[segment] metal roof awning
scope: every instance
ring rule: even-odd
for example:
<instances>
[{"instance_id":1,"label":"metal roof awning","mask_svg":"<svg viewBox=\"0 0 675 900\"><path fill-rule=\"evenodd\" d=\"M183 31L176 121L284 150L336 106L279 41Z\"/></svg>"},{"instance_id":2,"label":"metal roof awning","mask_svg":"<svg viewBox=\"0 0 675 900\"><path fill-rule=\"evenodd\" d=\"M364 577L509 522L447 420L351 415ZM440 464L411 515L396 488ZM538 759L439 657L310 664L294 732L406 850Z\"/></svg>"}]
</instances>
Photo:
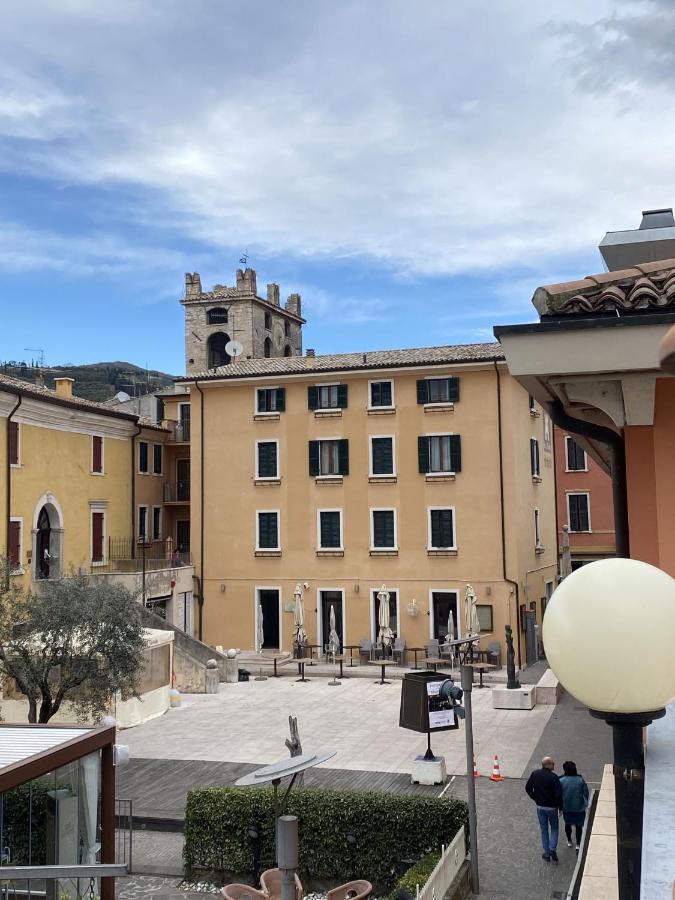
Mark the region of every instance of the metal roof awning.
<instances>
[{"instance_id":1,"label":"metal roof awning","mask_svg":"<svg viewBox=\"0 0 675 900\"><path fill-rule=\"evenodd\" d=\"M60 745L87 734L92 728L61 727L17 726L8 725L0 727L0 773L4 767L24 761L36 755L56 748Z\"/></svg>"}]
</instances>

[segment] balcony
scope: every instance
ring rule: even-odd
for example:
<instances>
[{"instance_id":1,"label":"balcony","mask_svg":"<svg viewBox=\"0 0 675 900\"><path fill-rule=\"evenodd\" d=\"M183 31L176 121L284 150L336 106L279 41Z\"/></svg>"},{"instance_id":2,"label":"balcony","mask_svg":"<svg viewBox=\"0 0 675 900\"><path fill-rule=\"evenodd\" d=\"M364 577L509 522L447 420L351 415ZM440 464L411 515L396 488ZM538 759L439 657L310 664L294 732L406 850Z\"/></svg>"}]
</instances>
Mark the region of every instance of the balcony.
<instances>
[{"instance_id":1,"label":"balcony","mask_svg":"<svg viewBox=\"0 0 675 900\"><path fill-rule=\"evenodd\" d=\"M171 430L169 434L169 442L174 443L190 443L190 420L182 421L169 420L167 424L168 424Z\"/></svg>"},{"instance_id":2,"label":"balcony","mask_svg":"<svg viewBox=\"0 0 675 900\"><path fill-rule=\"evenodd\" d=\"M164 485L164 504L188 504L190 501L190 481L178 481L176 482L166 482Z\"/></svg>"}]
</instances>

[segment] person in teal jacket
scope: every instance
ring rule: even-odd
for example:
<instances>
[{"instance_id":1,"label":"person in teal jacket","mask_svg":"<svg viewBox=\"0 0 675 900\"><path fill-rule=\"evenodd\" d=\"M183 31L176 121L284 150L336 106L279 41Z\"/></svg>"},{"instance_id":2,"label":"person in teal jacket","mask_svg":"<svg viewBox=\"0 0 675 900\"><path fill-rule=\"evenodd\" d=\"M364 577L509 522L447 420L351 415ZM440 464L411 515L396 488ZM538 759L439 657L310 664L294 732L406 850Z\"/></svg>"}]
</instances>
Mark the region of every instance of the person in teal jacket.
<instances>
[{"instance_id":1,"label":"person in teal jacket","mask_svg":"<svg viewBox=\"0 0 675 900\"><path fill-rule=\"evenodd\" d=\"M560 783L562 790L562 803L564 824L568 847L572 847L572 827L575 826L576 850L578 854L589 797L589 790L586 782L582 776L578 774L576 764L571 761L563 762L563 774L560 778Z\"/></svg>"}]
</instances>

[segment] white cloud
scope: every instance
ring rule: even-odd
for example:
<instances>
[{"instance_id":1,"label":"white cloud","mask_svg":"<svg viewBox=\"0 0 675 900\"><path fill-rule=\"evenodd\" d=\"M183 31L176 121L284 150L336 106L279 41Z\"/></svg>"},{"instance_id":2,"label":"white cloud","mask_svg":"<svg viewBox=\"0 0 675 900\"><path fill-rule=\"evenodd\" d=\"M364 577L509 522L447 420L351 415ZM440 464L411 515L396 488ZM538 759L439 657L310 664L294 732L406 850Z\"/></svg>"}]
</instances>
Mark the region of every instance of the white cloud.
<instances>
[{"instance_id":1,"label":"white cloud","mask_svg":"<svg viewBox=\"0 0 675 900\"><path fill-rule=\"evenodd\" d=\"M642 47L654 16L672 26L673 13L667 4L574 0L562 5L523 0L504 0L479 16L474 6L423 0L413 5L405 0L344 0L340 4L298 0L290 4L167 0L160 5L124 0L24 2L5 0L0 17L0 74L8 82L0 106L0 166L78 184L131 185L148 191L143 223L175 230L215 247L247 246L258 254L292 254L299 257L361 257L409 274L453 274L525 265L534 271L562 269L562 258L592 248L608 228L634 227L641 207L671 203L668 191L675 178L675 135L662 126L664 112L674 101L666 78L631 83L631 101L590 76L614 23L627 61L632 40ZM578 49L585 48L585 68L580 67Z\"/></svg>"}]
</instances>

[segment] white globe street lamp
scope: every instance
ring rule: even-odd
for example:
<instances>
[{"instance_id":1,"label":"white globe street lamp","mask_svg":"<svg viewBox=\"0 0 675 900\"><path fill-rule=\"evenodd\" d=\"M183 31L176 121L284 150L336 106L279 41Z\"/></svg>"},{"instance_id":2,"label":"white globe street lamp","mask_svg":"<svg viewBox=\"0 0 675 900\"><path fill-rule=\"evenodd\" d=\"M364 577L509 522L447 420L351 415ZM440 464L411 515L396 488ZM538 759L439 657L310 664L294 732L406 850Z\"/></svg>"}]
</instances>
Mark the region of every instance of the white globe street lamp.
<instances>
[{"instance_id":1,"label":"white globe street lamp","mask_svg":"<svg viewBox=\"0 0 675 900\"><path fill-rule=\"evenodd\" d=\"M542 634L546 656L550 666L566 690L589 707L592 715L606 720L613 728L613 737L619 893L620 900L637 900L640 895L640 882L644 772L643 728L665 714L665 706L675 698L675 580L660 569L638 560L614 558L585 565L567 577L555 591L546 609Z\"/></svg>"}]
</instances>

